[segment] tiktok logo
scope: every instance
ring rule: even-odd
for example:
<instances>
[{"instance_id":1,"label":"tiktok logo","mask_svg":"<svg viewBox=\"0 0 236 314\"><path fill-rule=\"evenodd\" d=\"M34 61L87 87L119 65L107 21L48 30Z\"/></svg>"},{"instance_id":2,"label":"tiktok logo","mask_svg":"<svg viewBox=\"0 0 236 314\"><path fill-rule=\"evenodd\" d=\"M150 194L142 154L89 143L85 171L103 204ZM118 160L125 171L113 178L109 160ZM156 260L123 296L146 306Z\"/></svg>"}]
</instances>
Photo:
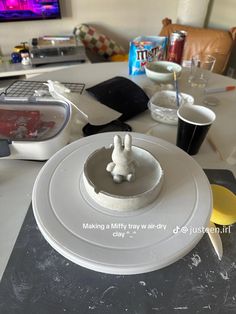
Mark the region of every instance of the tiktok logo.
<instances>
[{"instance_id":1,"label":"tiktok logo","mask_svg":"<svg viewBox=\"0 0 236 314\"><path fill-rule=\"evenodd\" d=\"M178 232L182 229L178 226L176 226L173 230L174 235L175 234L180 233Z\"/></svg>"}]
</instances>

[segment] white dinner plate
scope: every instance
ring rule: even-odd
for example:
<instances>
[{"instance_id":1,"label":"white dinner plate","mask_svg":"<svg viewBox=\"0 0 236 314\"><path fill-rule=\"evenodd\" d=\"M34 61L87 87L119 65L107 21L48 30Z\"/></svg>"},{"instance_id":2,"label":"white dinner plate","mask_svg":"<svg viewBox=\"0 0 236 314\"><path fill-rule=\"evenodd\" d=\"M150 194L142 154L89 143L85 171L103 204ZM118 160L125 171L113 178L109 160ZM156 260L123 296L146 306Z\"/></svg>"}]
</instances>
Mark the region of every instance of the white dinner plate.
<instances>
[{"instance_id":1,"label":"white dinner plate","mask_svg":"<svg viewBox=\"0 0 236 314\"><path fill-rule=\"evenodd\" d=\"M32 199L34 215L40 230L46 239L54 249L73 262L90 269L107 273L118 274L133 274L142 273L159 269L173 263L188 253L199 241L203 235L202 229L207 227L211 213L212 203L210 186L207 178L200 166L187 154L175 146L163 140L147 135L132 132L133 145L146 149L159 161L164 173L164 181L162 189L156 200L144 208L137 210L121 213L104 208L94 202L87 193L82 180L84 163L90 154L97 149L112 144L114 135L119 134L123 137L125 133L119 132L97 134L81 139L67 146L58 152L44 165L37 178L34 186Z\"/></svg>"}]
</instances>

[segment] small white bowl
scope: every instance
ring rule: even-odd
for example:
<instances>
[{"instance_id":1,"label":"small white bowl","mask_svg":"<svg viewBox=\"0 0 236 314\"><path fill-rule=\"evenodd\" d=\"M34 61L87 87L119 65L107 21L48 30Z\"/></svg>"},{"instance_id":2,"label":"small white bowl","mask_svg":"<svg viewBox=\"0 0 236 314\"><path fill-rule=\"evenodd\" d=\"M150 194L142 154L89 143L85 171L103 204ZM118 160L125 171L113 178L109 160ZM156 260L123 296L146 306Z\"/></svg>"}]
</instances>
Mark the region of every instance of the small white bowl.
<instances>
[{"instance_id":1,"label":"small white bowl","mask_svg":"<svg viewBox=\"0 0 236 314\"><path fill-rule=\"evenodd\" d=\"M151 98L148 104L148 107L150 110L152 118L157 121L160 122L168 124L176 125L178 121L177 112L178 108L176 102L176 91L164 90L162 91L156 92ZM188 104L193 105L194 103L194 99L191 95L183 93L179 93L179 98L180 106Z\"/></svg>"},{"instance_id":2,"label":"small white bowl","mask_svg":"<svg viewBox=\"0 0 236 314\"><path fill-rule=\"evenodd\" d=\"M174 80L173 73L174 72L175 72L177 77L179 77L182 71L182 67L179 64L167 61L153 61L148 63L145 67L145 70L147 77L153 81L160 83L166 83L170 82Z\"/></svg>"}]
</instances>

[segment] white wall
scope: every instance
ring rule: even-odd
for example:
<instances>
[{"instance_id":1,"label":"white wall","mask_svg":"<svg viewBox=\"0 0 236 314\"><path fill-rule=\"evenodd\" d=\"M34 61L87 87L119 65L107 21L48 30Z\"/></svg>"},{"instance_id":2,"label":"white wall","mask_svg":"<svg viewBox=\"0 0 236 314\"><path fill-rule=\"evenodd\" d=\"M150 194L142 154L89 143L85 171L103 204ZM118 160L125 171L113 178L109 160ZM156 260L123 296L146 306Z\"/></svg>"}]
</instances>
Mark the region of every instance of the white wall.
<instances>
[{"instance_id":1,"label":"white wall","mask_svg":"<svg viewBox=\"0 0 236 314\"><path fill-rule=\"evenodd\" d=\"M164 17L170 17L175 22L177 14L178 0L111 0L61 0L63 18L59 20L16 22L0 23L0 44L3 54L10 54L13 47L23 41L29 41L34 37L38 37L44 35L69 34L77 24L83 23L89 23L94 25L101 31L117 41L127 49L129 40L138 35L153 35L158 34L162 26L161 21ZM212 0L210 8L210 14L208 18L208 25L212 27L218 27L226 29L236 25L236 0Z\"/></svg>"},{"instance_id":2,"label":"white wall","mask_svg":"<svg viewBox=\"0 0 236 314\"><path fill-rule=\"evenodd\" d=\"M209 21L208 26L214 28L227 29L227 30L233 27L236 27L236 0L214 0L211 6L210 7L210 17Z\"/></svg>"}]
</instances>

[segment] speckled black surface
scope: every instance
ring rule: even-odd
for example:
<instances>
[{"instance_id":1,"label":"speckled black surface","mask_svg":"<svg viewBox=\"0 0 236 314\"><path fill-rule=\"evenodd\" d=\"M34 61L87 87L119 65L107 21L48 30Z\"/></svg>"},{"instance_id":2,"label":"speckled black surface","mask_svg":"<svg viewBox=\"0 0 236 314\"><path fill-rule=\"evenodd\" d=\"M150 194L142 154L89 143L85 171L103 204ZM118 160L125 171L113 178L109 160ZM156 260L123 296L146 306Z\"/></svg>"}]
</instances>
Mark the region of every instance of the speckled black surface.
<instances>
[{"instance_id":1,"label":"speckled black surface","mask_svg":"<svg viewBox=\"0 0 236 314\"><path fill-rule=\"evenodd\" d=\"M217 313L221 314L236 313L236 227L232 226L229 233L221 234L224 250L223 261L219 261L206 234L196 247L187 255L177 262L163 269L144 274L126 276L120 275L112 275L95 272L81 267L69 261L59 254L45 241L36 224L31 207L30 207L22 227L0 285L0 314L53 314L69 313L114 314L127 313L131 314L172 313ZM234 176L227 170L205 170L211 183L216 183L226 186L236 193L236 186Z\"/></svg>"}]
</instances>

